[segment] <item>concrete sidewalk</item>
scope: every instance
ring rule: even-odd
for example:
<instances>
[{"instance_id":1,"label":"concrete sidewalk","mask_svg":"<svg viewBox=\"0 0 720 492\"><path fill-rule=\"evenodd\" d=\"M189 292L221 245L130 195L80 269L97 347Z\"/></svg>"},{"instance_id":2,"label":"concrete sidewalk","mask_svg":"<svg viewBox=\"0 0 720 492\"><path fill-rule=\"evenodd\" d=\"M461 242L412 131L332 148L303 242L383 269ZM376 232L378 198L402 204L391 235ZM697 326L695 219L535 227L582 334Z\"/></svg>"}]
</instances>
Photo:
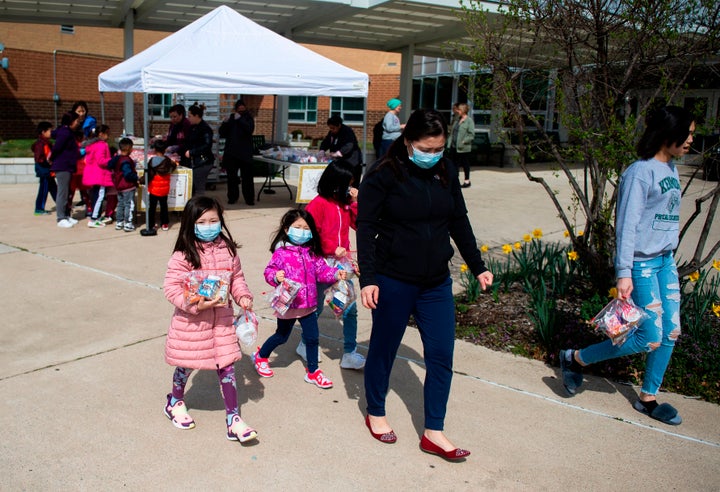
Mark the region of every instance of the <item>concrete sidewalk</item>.
<instances>
[{"instance_id":1,"label":"concrete sidewalk","mask_svg":"<svg viewBox=\"0 0 720 492\"><path fill-rule=\"evenodd\" d=\"M665 426L631 409L637 389L588 376L584 390L572 399L564 398L558 369L460 341L456 342L455 371L445 430L452 441L473 453L465 463L451 464L417 449L422 426L422 347L416 330L408 329L392 377L387 414L400 440L394 445L383 445L372 439L364 425L363 373L339 369L343 329L326 310L320 321L323 372L335 382L335 388L324 391L303 382L304 366L294 352L300 330L271 359L275 378L259 379L246 356L236 364L242 416L260 432L258 444L247 446L225 440L224 410L215 373L201 370L191 375L186 401L198 426L189 432L175 429L161 413L173 372L163 359L165 334L172 311L161 290L165 268L179 228L175 218L169 232L146 238L109 227L89 230L84 220L69 231L55 227L55 216L32 216L36 185L0 185L0 294L3 317L0 332L0 454L1 490L430 490L720 490L720 406L664 392L661 398L678 408L685 422L680 427ZM549 240L561 240L564 228L541 188L514 170L474 169L466 198L478 240L493 246L516 240L539 227ZM255 207L231 206L227 212L229 227L242 247L239 252L261 322L259 339L263 340L275 330L274 318L262 293L268 290L261 274L269 258L269 239L285 209L294 205L283 190L263 196ZM370 313L360 307L358 340L365 353L370 332ZM543 173L559 191L560 203L571 204L562 183L549 171ZM224 201L224 185L212 193ZM702 193L705 183L700 181L693 193Z\"/></svg>"}]
</instances>

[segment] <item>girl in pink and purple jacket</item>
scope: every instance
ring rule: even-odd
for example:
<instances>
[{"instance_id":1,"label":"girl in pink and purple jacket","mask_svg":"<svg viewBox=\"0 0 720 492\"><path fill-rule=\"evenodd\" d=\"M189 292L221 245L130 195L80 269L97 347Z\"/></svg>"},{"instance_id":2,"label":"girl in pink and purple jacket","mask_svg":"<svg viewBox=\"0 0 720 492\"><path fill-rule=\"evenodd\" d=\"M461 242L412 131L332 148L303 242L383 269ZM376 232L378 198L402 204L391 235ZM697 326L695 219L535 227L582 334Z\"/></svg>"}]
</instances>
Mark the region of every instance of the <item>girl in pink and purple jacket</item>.
<instances>
[{"instance_id":1,"label":"girl in pink and purple jacket","mask_svg":"<svg viewBox=\"0 0 720 492\"><path fill-rule=\"evenodd\" d=\"M318 301L317 282L331 283L338 279L346 279L346 272L330 266L324 261L318 233L312 216L304 210L292 209L282 217L280 226L271 244L272 257L264 272L265 280L272 286L278 286L287 279L298 282L301 286L288 310L282 314L276 311L277 321L277 330L253 355L254 367L261 377L272 377L274 373L269 365L268 357L276 347L287 342L296 320L300 322L307 352L307 365L305 381L324 389L331 388L333 384L318 367L318 343L319 333L316 312Z\"/></svg>"},{"instance_id":2,"label":"girl in pink and purple jacket","mask_svg":"<svg viewBox=\"0 0 720 492\"><path fill-rule=\"evenodd\" d=\"M246 424L239 415L234 362L242 358L233 322L234 314L230 296L244 309L251 310L253 297L246 283L237 252L237 246L223 220L222 207L216 199L200 195L189 200L184 209L177 241L169 261L164 283L164 295L175 307L166 341L165 358L167 363L176 367L173 378L172 392L168 394L164 412L176 428L192 429L196 425L188 413L184 401L184 390L189 376L194 369L216 370L226 410L227 439L245 442L257 438L257 432ZM191 273L198 270L219 274L227 271L229 275L228 297L224 300L214 295L211 301L201 296L188 296L187 285Z\"/></svg>"},{"instance_id":3,"label":"girl in pink and purple jacket","mask_svg":"<svg viewBox=\"0 0 720 492\"><path fill-rule=\"evenodd\" d=\"M90 130L90 139L85 145L85 166L82 177L82 184L90 188L91 210L91 215L88 225L92 228L99 228L112 221L111 217L114 212L114 206L104 214L108 220L100 220L100 215L102 204L106 196L106 190L113 187L112 173L107 167L111 155L108 143L110 128L106 125L100 125Z\"/></svg>"}]
</instances>

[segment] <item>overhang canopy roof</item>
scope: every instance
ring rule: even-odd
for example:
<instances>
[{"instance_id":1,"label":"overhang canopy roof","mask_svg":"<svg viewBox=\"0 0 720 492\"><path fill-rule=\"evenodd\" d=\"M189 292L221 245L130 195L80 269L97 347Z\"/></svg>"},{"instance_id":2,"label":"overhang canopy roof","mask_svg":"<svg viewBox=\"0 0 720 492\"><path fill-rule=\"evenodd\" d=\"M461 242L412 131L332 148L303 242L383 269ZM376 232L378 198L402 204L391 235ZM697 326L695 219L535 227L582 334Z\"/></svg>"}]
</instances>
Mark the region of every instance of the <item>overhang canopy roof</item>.
<instances>
[{"instance_id":1,"label":"overhang canopy roof","mask_svg":"<svg viewBox=\"0 0 720 492\"><path fill-rule=\"evenodd\" d=\"M0 19L5 22L60 24L118 28L123 26L129 13L135 11L133 27L137 29L174 32L224 4L257 23L296 42L301 43L396 52L412 44L416 55L456 58L464 58L449 47L448 41L469 43L464 28L458 18L459 0L225 0L221 1L149 0L82 0L69 2L40 0L0 0ZM485 7L494 13L501 1L482 1Z\"/></svg>"}]
</instances>

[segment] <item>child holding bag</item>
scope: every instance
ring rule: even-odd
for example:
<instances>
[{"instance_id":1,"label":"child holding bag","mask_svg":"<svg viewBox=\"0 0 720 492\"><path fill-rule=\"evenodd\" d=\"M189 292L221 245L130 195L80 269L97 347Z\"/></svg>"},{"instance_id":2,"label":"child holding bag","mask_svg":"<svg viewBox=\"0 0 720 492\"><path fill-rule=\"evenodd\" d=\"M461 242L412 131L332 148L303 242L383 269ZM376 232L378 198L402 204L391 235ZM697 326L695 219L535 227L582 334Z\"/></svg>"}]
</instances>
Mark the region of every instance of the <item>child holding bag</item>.
<instances>
[{"instance_id":1,"label":"child holding bag","mask_svg":"<svg viewBox=\"0 0 720 492\"><path fill-rule=\"evenodd\" d=\"M271 244L272 257L264 272L265 280L272 286L278 286L288 279L301 284L296 296L285 313L276 312L277 320L277 330L253 355L253 362L256 370L261 377L272 377L274 373L269 365L268 357L276 347L287 342L296 320L300 322L307 353L307 368L304 380L323 389L329 389L334 385L318 367L318 324L315 312L317 308L317 282L331 283L337 280L346 278L346 272L329 266L322 257L320 242L312 215L303 210L293 208L282 217L280 226Z\"/></svg>"},{"instance_id":2,"label":"child holding bag","mask_svg":"<svg viewBox=\"0 0 720 492\"><path fill-rule=\"evenodd\" d=\"M184 400L184 391L189 376L194 369L213 370L217 372L226 411L227 439L246 442L257 438L257 432L245 423L239 415L234 364L241 356L233 321L233 308L229 299L189 296L187 290L188 278L199 271L229 272L229 286L227 291L239 306L247 310L251 309L253 297L246 283L237 252L237 246L224 222L222 207L216 199L206 196L195 196L187 203L184 209L178 237L168 267L164 283L165 296L175 307L166 342L165 357L167 363L176 367L173 378L172 392L168 394L164 413L178 429L191 429L195 427L195 423L188 413Z\"/></svg>"},{"instance_id":3,"label":"child holding bag","mask_svg":"<svg viewBox=\"0 0 720 492\"><path fill-rule=\"evenodd\" d=\"M355 186L352 164L342 158L329 162L319 179L317 187L318 195L307 205L306 210L313 218L316 224L323 254L329 261L348 260L350 248L349 230L356 229L357 205L358 190ZM365 358L357 352L357 304L353 302L342 314L344 339L343 354L340 364L340 368L360 370L364 368ZM318 297L317 317L322 313L324 300L321 293ZM304 360L305 348L302 339L296 351ZM323 293L330 285L318 283L318 292Z\"/></svg>"}]
</instances>

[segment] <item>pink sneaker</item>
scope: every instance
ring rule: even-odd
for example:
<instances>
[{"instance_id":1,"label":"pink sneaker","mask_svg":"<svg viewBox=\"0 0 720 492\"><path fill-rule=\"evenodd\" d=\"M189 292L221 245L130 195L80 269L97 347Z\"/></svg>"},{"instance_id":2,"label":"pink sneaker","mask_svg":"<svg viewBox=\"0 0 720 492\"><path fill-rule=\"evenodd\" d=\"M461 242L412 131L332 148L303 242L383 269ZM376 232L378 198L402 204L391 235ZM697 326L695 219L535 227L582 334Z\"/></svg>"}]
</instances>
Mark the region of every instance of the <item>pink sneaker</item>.
<instances>
[{"instance_id":1,"label":"pink sneaker","mask_svg":"<svg viewBox=\"0 0 720 492\"><path fill-rule=\"evenodd\" d=\"M263 358L259 357L259 352L260 346L258 349L252 356L252 360L256 371L261 377L265 377L267 378L271 377L275 374L270 367L269 364L268 358Z\"/></svg>"},{"instance_id":2,"label":"pink sneaker","mask_svg":"<svg viewBox=\"0 0 720 492\"><path fill-rule=\"evenodd\" d=\"M304 380L309 383L314 384L318 387L322 389L328 389L333 387L333 383L328 378L327 379L319 368L315 372L311 373L308 371L305 376Z\"/></svg>"},{"instance_id":3,"label":"pink sneaker","mask_svg":"<svg viewBox=\"0 0 720 492\"><path fill-rule=\"evenodd\" d=\"M185 430L191 429L195 427L194 421L188 413L187 408L183 400L178 400L175 404L171 406L170 402L173 395L169 394L167 396L167 402L164 411L165 415L169 418L175 427Z\"/></svg>"},{"instance_id":4,"label":"pink sneaker","mask_svg":"<svg viewBox=\"0 0 720 492\"><path fill-rule=\"evenodd\" d=\"M236 440L242 443L250 441L257 438L257 432L243 421L238 415L233 415L231 426L228 426L227 437L228 440Z\"/></svg>"}]
</instances>

